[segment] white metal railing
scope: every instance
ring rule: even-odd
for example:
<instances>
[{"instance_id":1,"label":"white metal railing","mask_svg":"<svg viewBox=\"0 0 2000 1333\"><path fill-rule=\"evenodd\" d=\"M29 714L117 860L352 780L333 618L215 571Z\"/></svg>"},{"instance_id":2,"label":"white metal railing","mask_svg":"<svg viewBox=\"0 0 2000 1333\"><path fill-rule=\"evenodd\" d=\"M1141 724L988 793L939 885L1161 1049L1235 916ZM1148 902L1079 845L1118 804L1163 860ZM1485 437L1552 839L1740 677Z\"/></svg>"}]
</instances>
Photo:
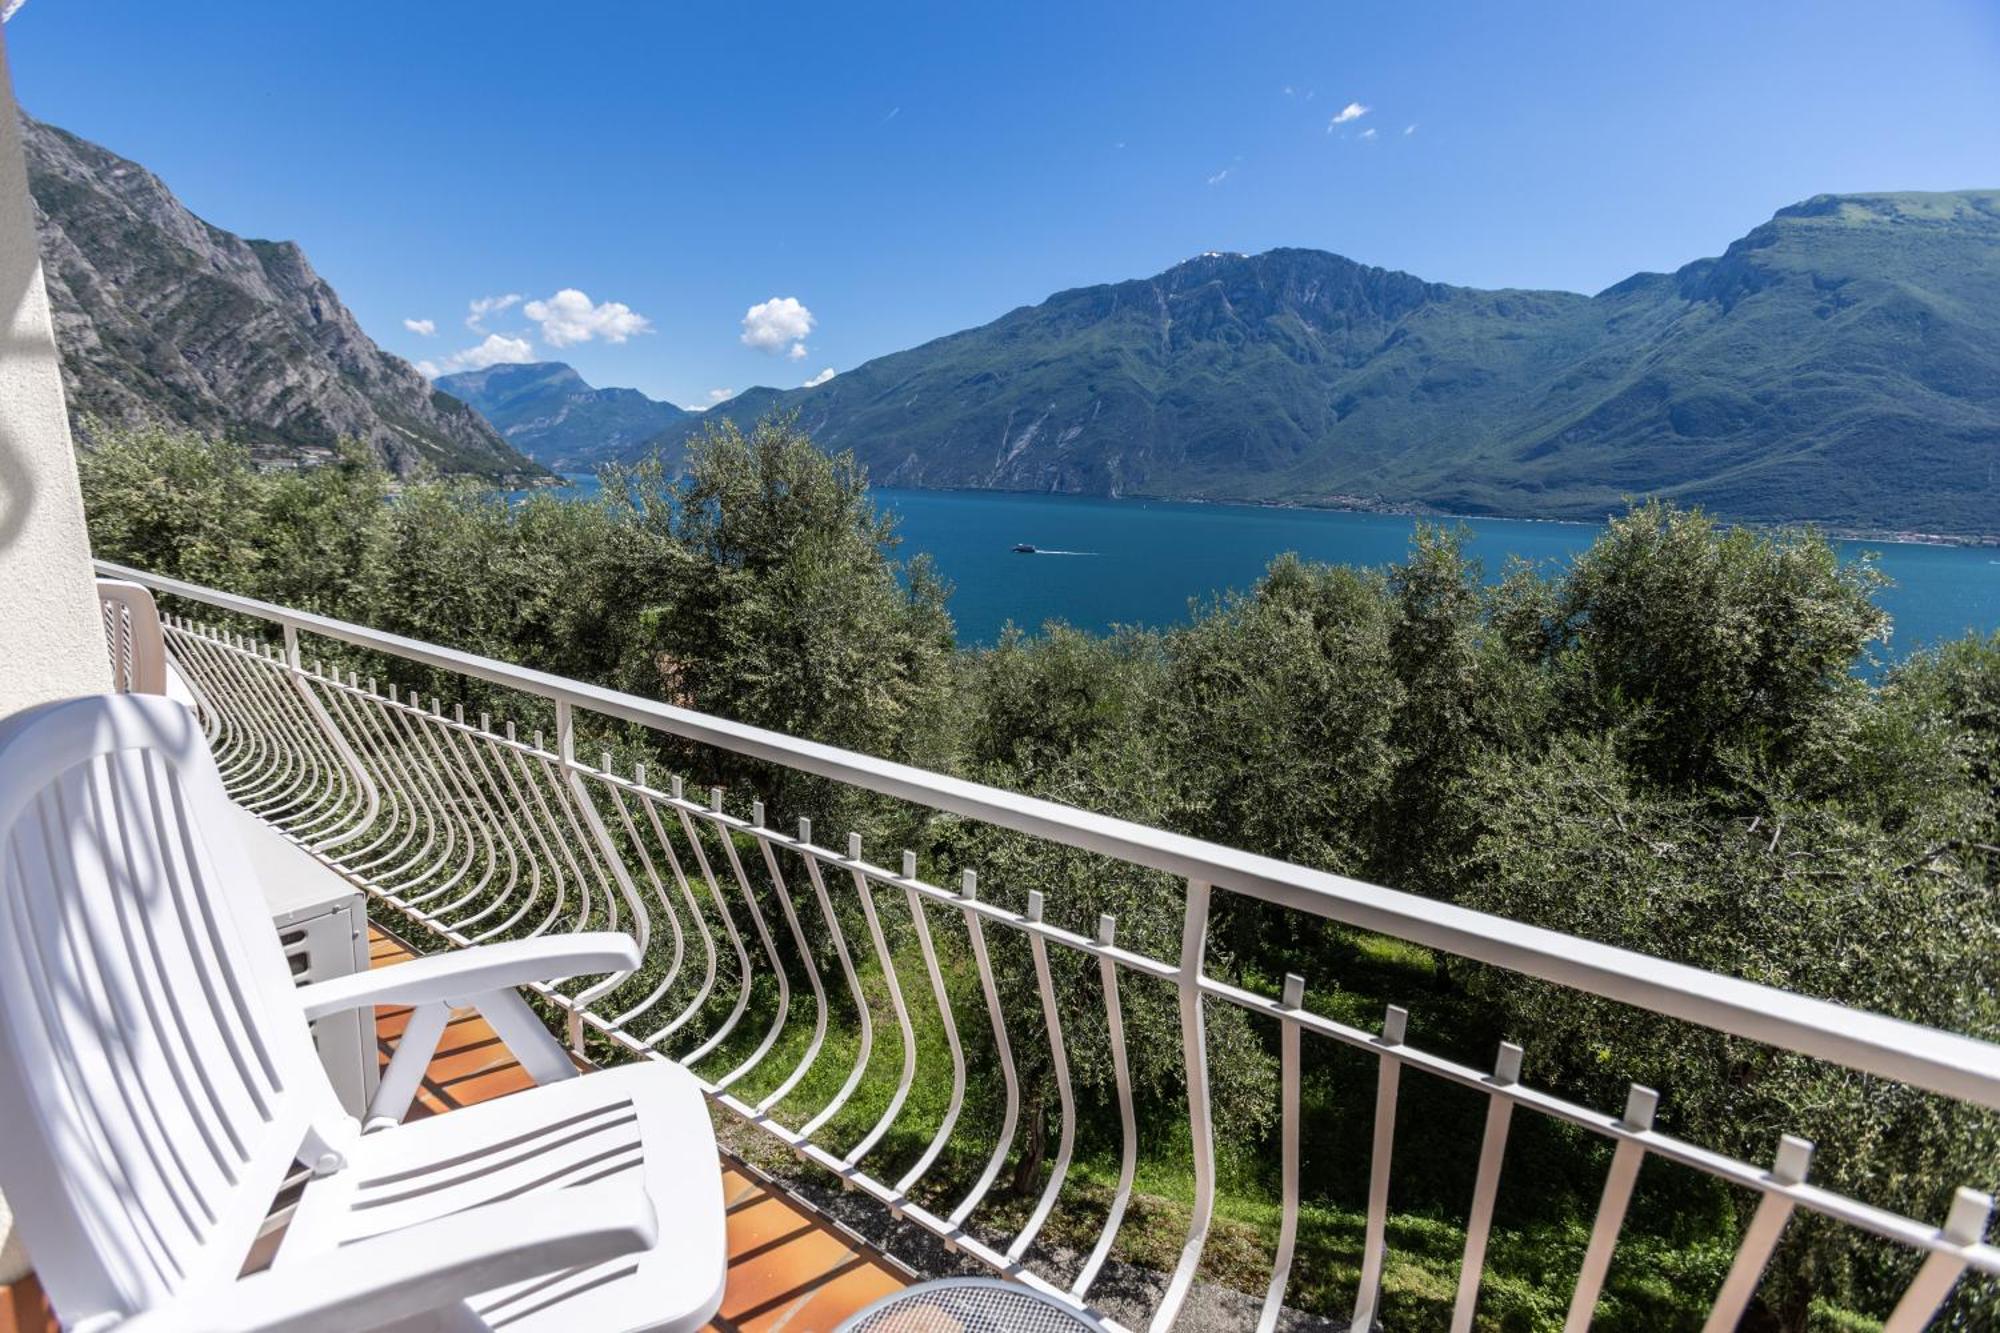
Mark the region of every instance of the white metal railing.
<instances>
[{"instance_id":1,"label":"white metal railing","mask_svg":"<svg viewBox=\"0 0 2000 1333\"><path fill-rule=\"evenodd\" d=\"M1566 1324L1586 1328L1608 1271L1640 1164L1649 1155L1689 1166L1761 1196L1705 1327L1734 1329L1795 1210L1803 1209L1920 1252L1924 1261L1885 1326L1892 1333L1924 1327L1966 1269L2000 1276L2000 1250L1983 1239L1993 1200L1961 1188L1941 1226L1915 1220L1808 1183L1809 1143L1786 1135L1768 1167L1743 1162L1654 1130L1655 1092L1634 1085L1622 1111L1611 1115L1520 1083L1521 1047L1504 1043L1491 1070L1475 1068L1407 1044L1404 1009L1391 1006L1374 1032L1307 1011L1302 977L1288 976L1275 999L1206 972L1211 896L1219 891L1416 943L1989 1108L2000 1108L2000 1047L1150 828L417 641L100 562L100 573L260 623L277 637L256 637L173 616L163 622L168 657L195 697L233 795L408 919L455 946L512 935L611 927L634 933L648 961L639 974L544 989L580 1051L586 1029L639 1057L734 1061L703 1084L716 1103L951 1246L1038 1289L1088 1307L1133 1193L1138 1138L1120 987L1129 976L1171 986L1177 996L1195 1192L1187 1237L1148 1327L1171 1328L1193 1283L1213 1215L1217 1185L1205 1010L1227 1004L1279 1027L1282 1211L1276 1254L1259 1328L1274 1328L1288 1287L1299 1218L1301 1038L1311 1036L1369 1053L1378 1069L1364 1252L1352 1323L1369 1328L1379 1306L1397 1094L1406 1067L1481 1092L1489 1099L1451 1328L1470 1329L1512 1115L1520 1107L1584 1128L1616 1145ZM867 860L857 834L838 847L770 826L762 805L731 813L719 788L697 801L677 777L657 786L642 767L579 757L579 714L587 727L620 722L1168 874L1185 883L1179 950L1147 952L1121 941L1109 914L1086 936L1045 921L1040 893L1019 913L982 900L970 869L956 890L922 879L911 852L894 868ZM1076 1112L1049 952L1060 948L1095 959L1120 1110L1122 1161L1111 1206L1093 1250L1067 1279L1032 1267L1030 1249L1060 1200L1072 1165ZM1023 1099L1012 1048L1031 1027L1047 1045L1062 1126L1045 1186L1010 1237L976 1234L973 1225L1015 1145ZM306 659L305 635L495 685L544 703L556 734L527 736ZM968 1097L964 1020L986 1025L1004 1085L1002 1120L972 1186L943 1202L912 1197L951 1144ZM920 1077L951 1080L945 1112L912 1166L892 1172L872 1161ZM839 1147L831 1130L870 1073L880 1012L893 1015L902 1062L884 1107L857 1141ZM1004 1012L987 931L1012 932L1031 953L1039 1014ZM985 1014L963 1020L940 963L940 930L971 952ZM838 1034L855 1054L838 1090L804 1113L791 1104ZM949 1055L921 1071L912 1013L934 1013ZM892 946L883 902L907 924Z\"/></svg>"}]
</instances>

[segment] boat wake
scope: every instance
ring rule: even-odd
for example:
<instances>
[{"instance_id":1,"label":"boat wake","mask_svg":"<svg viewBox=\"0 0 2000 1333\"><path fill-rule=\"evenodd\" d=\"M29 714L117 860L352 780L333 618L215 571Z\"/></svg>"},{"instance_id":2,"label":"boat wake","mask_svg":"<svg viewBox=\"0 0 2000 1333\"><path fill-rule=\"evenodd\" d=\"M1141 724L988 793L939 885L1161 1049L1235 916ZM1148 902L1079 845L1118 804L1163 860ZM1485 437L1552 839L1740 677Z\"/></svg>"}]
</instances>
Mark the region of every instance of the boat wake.
<instances>
[{"instance_id":1,"label":"boat wake","mask_svg":"<svg viewBox=\"0 0 2000 1333\"><path fill-rule=\"evenodd\" d=\"M1032 554L1051 556L1095 556L1100 553L1087 551L1058 550L1042 548L1037 548Z\"/></svg>"}]
</instances>

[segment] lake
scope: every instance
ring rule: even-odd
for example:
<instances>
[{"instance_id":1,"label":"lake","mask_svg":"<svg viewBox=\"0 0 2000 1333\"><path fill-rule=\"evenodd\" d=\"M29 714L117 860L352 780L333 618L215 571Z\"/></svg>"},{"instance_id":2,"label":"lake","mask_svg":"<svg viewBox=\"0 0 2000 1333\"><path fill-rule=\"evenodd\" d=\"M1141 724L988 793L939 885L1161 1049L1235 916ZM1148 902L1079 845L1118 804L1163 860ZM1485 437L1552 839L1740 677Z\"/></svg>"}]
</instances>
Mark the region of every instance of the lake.
<instances>
[{"instance_id":1,"label":"lake","mask_svg":"<svg viewBox=\"0 0 2000 1333\"><path fill-rule=\"evenodd\" d=\"M875 488L877 504L898 516L903 557L926 551L954 589L950 604L962 645L990 645L1009 621L1031 630L1052 619L1099 632L1116 624L1163 626L1186 621L1190 602L1252 585L1272 558L1288 550L1313 561L1379 566L1405 557L1415 520L1406 516L1185 502ZM1842 541L1844 556L1876 551L1881 570L1895 582L1880 597L1895 622L1888 655L1895 658L1974 629L1987 634L2000 627L2000 548ZM1481 518L1465 522L1475 537L1468 549L1495 578L1512 555L1552 568L1589 545L1601 529L1596 525ZM594 494L595 478L578 476L572 496ZM1036 555L1015 554L1011 548L1024 542L1039 549Z\"/></svg>"}]
</instances>

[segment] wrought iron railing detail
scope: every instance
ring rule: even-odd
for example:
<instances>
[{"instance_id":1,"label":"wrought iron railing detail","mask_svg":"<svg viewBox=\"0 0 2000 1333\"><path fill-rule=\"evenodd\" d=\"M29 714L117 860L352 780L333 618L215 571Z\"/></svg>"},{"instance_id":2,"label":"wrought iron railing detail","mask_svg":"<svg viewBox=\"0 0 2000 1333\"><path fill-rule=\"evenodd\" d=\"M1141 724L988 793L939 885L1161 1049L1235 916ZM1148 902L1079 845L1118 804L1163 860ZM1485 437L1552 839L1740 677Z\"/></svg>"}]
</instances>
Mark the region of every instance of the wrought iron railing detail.
<instances>
[{"instance_id":1,"label":"wrought iron railing detail","mask_svg":"<svg viewBox=\"0 0 2000 1333\"><path fill-rule=\"evenodd\" d=\"M1638 1086L1612 1115L1522 1083L1520 1046L1502 1045L1490 1070L1474 1068L1407 1043L1405 1010L1388 1006L1378 1030L1366 1031L1307 1009L1305 979L1291 974L1273 998L1208 972L1211 896L1226 892L1447 951L1991 1108L2000 1108L2000 1047L1851 1010L1154 830L373 631L111 566L105 574L210 608L212 619L162 618L172 681L196 705L234 797L365 888L381 904L450 945L569 929L625 929L643 946L640 972L542 987L580 1052L591 1035L632 1055L694 1065L716 1104L947 1244L1046 1293L1088 1307L1132 1202L1141 1136L1123 1005L1128 982L1169 986L1177 998L1194 1186L1188 1233L1147 1327L1172 1328L1193 1284L1215 1210L1217 1181L1205 1015L1224 1004L1278 1028L1281 1221L1258 1328L1274 1329L1291 1282L1300 1222L1301 1050L1308 1037L1365 1052L1376 1068L1375 1115L1355 1327L1369 1328L1380 1309L1396 1112L1405 1069L1480 1092L1488 1101L1451 1327L1471 1328L1507 1140L1517 1110L1565 1121L1608 1140L1614 1148L1566 1324L1587 1328L1614 1255L1641 1162L1657 1156L1755 1192L1760 1201L1711 1309L1709 1330L1734 1329L1794 1213L1804 1209L1918 1252L1922 1264L1885 1327L1896 1333L1924 1327L1966 1270L2000 1276L2000 1249L1983 1240L1992 1199L1961 1189L1941 1226L1916 1220L1807 1183L1811 1144L1785 1136L1768 1167L1740 1161L1657 1131L1655 1092ZM1180 945L1169 957L1125 945L1110 914L1087 936L1048 921L1039 892L1018 912L983 899L971 868L953 888L921 878L913 853L893 867L870 860L858 834L826 846L806 818L786 832L757 804L732 812L720 788L696 795L607 749L580 755L579 719L594 738L631 725L1164 872L1182 883ZM1095 962L1119 1111L1119 1171L1100 1232L1071 1275L1041 1270L1034 1246L1072 1179L1078 1111L1051 958L1060 949ZM542 711L549 729L527 733L303 656L302 638L449 673L515 692ZM1027 1214L1004 1235L988 1228L986 1207L1020 1136L1024 1097L1016 1046L1045 1045L1057 1109L1058 1141ZM999 1072L998 1123L941 1195L939 1165L962 1140L975 1044ZM1003 935L1026 948L1037 1002L1030 1012L1006 1012L992 951ZM912 1130L902 1122L919 1078L949 1085L936 1125ZM954 990L941 957L946 934L976 970L978 986ZM899 1129L913 1158L899 1168L882 1147Z\"/></svg>"}]
</instances>

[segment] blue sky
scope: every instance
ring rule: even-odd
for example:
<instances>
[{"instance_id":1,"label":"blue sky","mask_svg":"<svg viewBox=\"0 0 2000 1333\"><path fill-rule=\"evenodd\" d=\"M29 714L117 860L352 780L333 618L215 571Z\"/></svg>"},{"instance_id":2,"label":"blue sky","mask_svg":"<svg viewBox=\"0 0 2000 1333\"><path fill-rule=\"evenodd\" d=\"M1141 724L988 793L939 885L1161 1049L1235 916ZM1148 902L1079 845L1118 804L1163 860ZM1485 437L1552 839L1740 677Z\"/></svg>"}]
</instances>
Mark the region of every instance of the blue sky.
<instances>
[{"instance_id":1,"label":"blue sky","mask_svg":"<svg viewBox=\"0 0 2000 1333\"><path fill-rule=\"evenodd\" d=\"M445 2L313 4L32 0L6 28L17 88L26 109L150 166L202 217L245 235L296 239L380 343L442 367L500 354L569 360L590 379L701 406L713 391L795 383L995 317L1066 287L1151 274L1197 252L1309 245L1456 284L1598 289L1641 269L1667 269L1718 250L1782 205L1821 191L2000 187L2000 6L1987 1L1602 3L959 4L841 5ZM468 328L470 301L520 296Z\"/></svg>"}]
</instances>

